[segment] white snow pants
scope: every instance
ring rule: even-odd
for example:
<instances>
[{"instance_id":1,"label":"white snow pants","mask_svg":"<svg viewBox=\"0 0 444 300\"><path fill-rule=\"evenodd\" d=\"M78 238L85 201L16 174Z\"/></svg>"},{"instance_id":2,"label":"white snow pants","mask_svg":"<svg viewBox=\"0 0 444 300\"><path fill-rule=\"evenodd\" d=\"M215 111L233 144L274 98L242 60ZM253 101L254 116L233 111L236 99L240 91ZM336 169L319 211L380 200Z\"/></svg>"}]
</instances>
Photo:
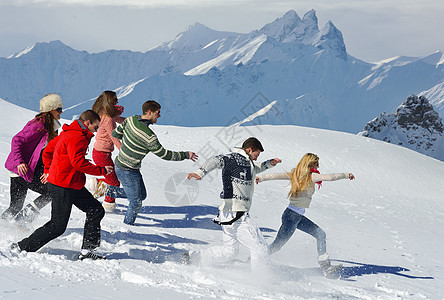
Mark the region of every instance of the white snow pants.
<instances>
[{"instance_id":1,"label":"white snow pants","mask_svg":"<svg viewBox=\"0 0 444 300\"><path fill-rule=\"evenodd\" d=\"M223 246L216 246L208 248L200 252L201 262L208 263L223 264L234 260L238 253L241 244L249 249L251 256L251 266L253 270L267 268L270 264L270 260L268 252L268 246L259 228L251 218L247 212L242 217L231 225L221 225L223 232ZM236 212L224 212L220 211L219 217L222 222L234 219Z\"/></svg>"}]
</instances>

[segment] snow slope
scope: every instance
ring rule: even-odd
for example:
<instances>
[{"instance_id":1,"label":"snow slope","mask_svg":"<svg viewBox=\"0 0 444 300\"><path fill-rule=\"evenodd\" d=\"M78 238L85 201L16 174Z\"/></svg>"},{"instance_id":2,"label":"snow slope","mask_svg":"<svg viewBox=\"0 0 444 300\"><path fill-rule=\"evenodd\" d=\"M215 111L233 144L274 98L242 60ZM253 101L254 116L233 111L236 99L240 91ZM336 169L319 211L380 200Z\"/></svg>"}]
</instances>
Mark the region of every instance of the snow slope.
<instances>
[{"instance_id":1,"label":"snow slope","mask_svg":"<svg viewBox=\"0 0 444 300\"><path fill-rule=\"evenodd\" d=\"M149 154L142 163L142 171L148 191L148 197L134 226L123 225L123 213L126 209L126 200L118 199L119 213L106 215L102 222L102 244L99 251L108 255L107 261L75 261L81 243L84 215L74 208L67 230L63 236L51 242L37 253L22 253L17 257L10 256L9 245L30 234L18 230L14 224L2 222L0 230L0 299L116 299L120 298L137 299L348 299L441 299L444 295L444 272L442 268L442 255L444 224L444 209L442 203L444 191L444 163L398 146L345 133L294 126L196 127L192 128L156 125L153 129L165 147L176 150L194 150L200 155L199 163L163 161ZM178 264L178 259L184 251L221 244L221 229L211 221L220 203L218 197L221 187L220 172L206 178L202 182L182 183L185 174L194 170L209 157L215 154L224 153L251 135L258 137L263 143L265 150L258 160L280 157L284 162L270 172L289 171L307 151L320 155L320 169L322 173L353 172L357 179L352 181L325 182L315 195L307 216L320 225L327 233L330 257L345 264L342 280L325 279L317 265L314 239L298 231L281 251L272 256L274 268L270 274L253 274L248 270L247 253L242 251L238 261L228 267L192 266ZM251 215L260 226L268 242L272 241L280 224L280 217L287 204L286 195L289 189L285 182L263 182L256 187ZM0 137L0 162L1 166L9 152L10 139L30 118L30 112L1 103L6 116L14 115L14 122L3 117L0 121L3 133ZM0 175L0 210L5 210L9 201L9 178L4 168ZM46 206L32 226L36 228L49 220L50 209ZM36 196L29 193L28 201Z\"/></svg>"}]
</instances>

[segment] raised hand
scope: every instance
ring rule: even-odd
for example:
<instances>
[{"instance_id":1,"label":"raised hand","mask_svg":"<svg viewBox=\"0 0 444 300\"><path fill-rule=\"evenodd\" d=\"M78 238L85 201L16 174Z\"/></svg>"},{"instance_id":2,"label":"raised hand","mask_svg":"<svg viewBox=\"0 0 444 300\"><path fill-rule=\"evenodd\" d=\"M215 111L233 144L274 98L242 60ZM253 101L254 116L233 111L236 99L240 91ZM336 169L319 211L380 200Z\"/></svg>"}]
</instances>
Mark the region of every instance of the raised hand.
<instances>
[{"instance_id":1,"label":"raised hand","mask_svg":"<svg viewBox=\"0 0 444 300\"><path fill-rule=\"evenodd\" d=\"M189 154L189 159L190 159L194 162L198 160L198 154L197 156L194 152L190 151L188 152Z\"/></svg>"},{"instance_id":2,"label":"raised hand","mask_svg":"<svg viewBox=\"0 0 444 300\"><path fill-rule=\"evenodd\" d=\"M275 159L271 160L270 164L273 166L277 165L277 164L282 162L282 160L278 158L273 158Z\"/></svg>"}]
</instances>

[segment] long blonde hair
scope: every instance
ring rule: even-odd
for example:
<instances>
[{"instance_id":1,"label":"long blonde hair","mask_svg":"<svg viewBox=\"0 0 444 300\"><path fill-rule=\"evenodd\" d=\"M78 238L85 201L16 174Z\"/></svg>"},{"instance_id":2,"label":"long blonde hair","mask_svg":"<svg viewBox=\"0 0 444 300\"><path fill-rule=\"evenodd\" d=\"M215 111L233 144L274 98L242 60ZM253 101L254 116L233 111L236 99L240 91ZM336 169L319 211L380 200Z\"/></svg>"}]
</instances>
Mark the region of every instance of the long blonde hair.
<instances>
[{"instance_id":1,"label":"long blonde hair","mask_svg":"<svg viewBox=\"0 0 444 300\"><path fill-rule=\"evenodd\" d=\"M311 173L312 175L311 168L317 167L319 163L319 158L316 154L310 153L306 153L301 159L298 164L296 168L293 168L289 174L291 181L291 188L288 194L289 198L296 198L301 191L311 189L314 185L314 184L311 178Z\"/></svg>"}]
</instances>

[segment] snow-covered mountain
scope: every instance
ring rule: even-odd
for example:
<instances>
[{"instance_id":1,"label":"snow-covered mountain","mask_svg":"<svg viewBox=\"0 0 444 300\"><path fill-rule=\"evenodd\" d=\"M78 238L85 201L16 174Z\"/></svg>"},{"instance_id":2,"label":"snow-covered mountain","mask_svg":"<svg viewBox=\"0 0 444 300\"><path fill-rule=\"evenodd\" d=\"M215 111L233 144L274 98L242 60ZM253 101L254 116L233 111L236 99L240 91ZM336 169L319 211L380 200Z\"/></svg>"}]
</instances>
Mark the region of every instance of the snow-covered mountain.
<instances>
[{"instance_id":1,"label":"snow-covered mountain","mask_svg":"<svg viewBox=\"0 0 444 300\"><path fill-rule=\"evenodd\" d=\"M59 42L39 43L7 58L0 58L0 97L8 101L30 109L37 109L40 97L49 92L60 93L66 105L65 116L70 117L90 107L94 99L105 89L117 90L126 115L140 113L141 104L148 99L157 99L163 106L162 123L186 126L224 125L242 118L265 102L278 101L271 112L257 121L268 124L292 124L358 133L366 122L382 111L393 111L399 104L393 99L400 99L429 90L444 82L443 56L441 52L419 58L399 57L372 64L362 61L347 54L342 34L330 20L320 29L315 10L310 10L301 19L295 11L290 11L259 29L245 34L216 31L197 22L170 41L143 53L113 50L90 54L84 51L77 51ZM258 96L261 103L256 103Z\"/></svg>"},{"instance_id":2,"label":"snow-covered mountain","mask_svg":"<svg viewBox=\"0 0 444 300\"><path fill-rule=\"evenodd\" d=\"M397 109L395 113L383 113L378 117L367 123L364 129L358 135L364 136L403 146L435 158L444 161L444 127L442 119L429 102L425 96L410 95Z\"/></svg>"},{"instance_id":3,"label":"snow-covered mountain","mask_svg":"<svg viewBox=\"0 0 444 300\"><path fill-rule=\"evenodd\" d=\"M442 196L444 192L444 163L399 146L347 133L293 126L196 127L192 128L156 125L152 128L167 149L196 151L200 158L198 162L167 162L151 154L144 159L141 170L145 180L148 194L134 226L122 224L128 201L117 198L118 210L113 214L107 214L102 221L102 243L97 252L108 256L105 261L76 261L81 246L85 214L74 207L66 232L36 253L23 253L13 257L9 250L10 244L30 235L11 223L0 221L0 298L11 300L102 299L291 299L297 300L306 299L402 299L406 300L441 299L444 294L444 271L442 267L442 234L444 230ZM353 181L325 182L315 194L306 215L326 231L328 251L335 263L343 263L342 280L325 279L316 261L316 241L298 230L283 248L271 257L273 268L267 275L249 271L248 253L242 248L238 260L227 266L183 265L177 261L185 251L201 249L222 244L221 228L210 220L217 214L221 185L220 174L215 171L198 183L196 193L191 194L186 182L173 180L195 170L210 156L228 152L228 148L238 145L251 134L261 140L265 149L258 161L279 157L284 162L266 173L289 171L307 151L320 155L320 173L353 172L357 178ZM268 243L274 240L281 221L281 214L288 205L286 181L269 181L255 186L251 216L260 227ZM11 138L37 113L0 101L4 117L0 118L0 167L9 153ZM9 175L4 168L0 175L0 213L9 205ZM31 231L47 222L51 216L49 204L31 226ZM34 192L28 192L26 204L37 196ZM179 198L187 201L176 202Z\"/></svg>"}]
</instances>

